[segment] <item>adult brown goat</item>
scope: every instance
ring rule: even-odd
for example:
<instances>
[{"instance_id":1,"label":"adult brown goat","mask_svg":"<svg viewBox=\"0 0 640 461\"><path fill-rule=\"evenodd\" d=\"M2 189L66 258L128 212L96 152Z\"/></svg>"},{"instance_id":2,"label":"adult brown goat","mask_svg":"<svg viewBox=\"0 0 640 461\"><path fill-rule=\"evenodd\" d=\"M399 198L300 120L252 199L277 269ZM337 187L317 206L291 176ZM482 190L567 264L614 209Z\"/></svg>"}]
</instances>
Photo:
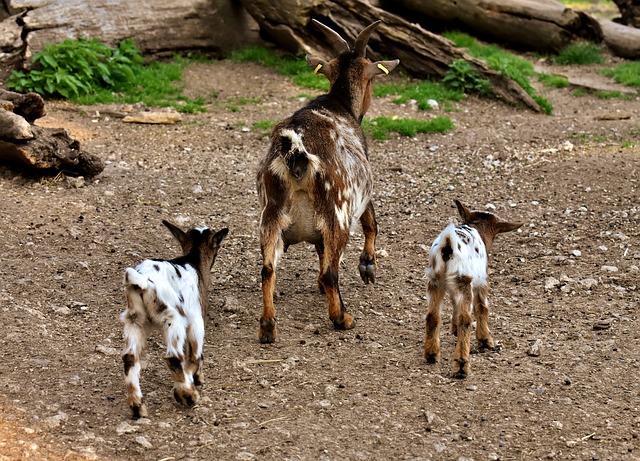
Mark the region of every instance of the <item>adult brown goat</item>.
<instances>
[{"instance_id":1,"label":"adult brown goat","mask_svg":"<svg viewBox=\"0 0 640 461\"><path fill-rule=\"evenodd\" d=\"M314 20L315 25L323 31L340 54L329 62L307 54L307 62L314 71L327 77L330 83L330 90L275 126L271 135L269 150L260 164L257 176L257 187L261 211L260 222L260 241L263 260L262 277L263 311L260 321L259 338L262 343L273 343L277 336L273 296L276 280L275 271L278 260L290 245L304 241L314 245L319 258L320 270L318 284L328 299L330 317L336 329L352 329L356 321L347 313L339 291L338 276L339 263L348 240L351 226L355 220L360 219L365 239L364 247L359 264L360 275L365 283L375 282L376 267L375 244L377 225L372 202L373 178L369 162L366 140L360 124L370 105L372 93L372 79L378 74L387 74L399 64L398 60L373 62L365 57L368 40L381 21L375 22L364 29L357 37L353 51L337 32Z\"/></svg>"}]
</instances>

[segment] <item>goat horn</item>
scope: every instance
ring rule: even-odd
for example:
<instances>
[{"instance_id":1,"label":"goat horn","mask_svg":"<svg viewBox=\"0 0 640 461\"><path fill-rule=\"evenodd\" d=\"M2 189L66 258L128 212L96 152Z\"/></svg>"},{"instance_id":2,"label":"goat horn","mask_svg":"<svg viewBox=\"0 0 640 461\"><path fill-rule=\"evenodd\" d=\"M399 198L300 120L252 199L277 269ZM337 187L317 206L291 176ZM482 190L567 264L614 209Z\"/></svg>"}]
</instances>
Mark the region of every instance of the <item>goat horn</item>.
<instances>
[{"instance_id":1,"label":"goat horn","mask_svg":"<svg viewBox=\"0 0 640 461\"><path fill-rule=\"evenodd\" d=\"M323 31L330 42L337 52L349 51L350 49L348 43L335 31L327 26L316 20L312 18L312 22L322 31Z\"/></svg>"},{"instance_id":2,"label":"goat horn","mask_svg":"<svg viewBox=\"0 0 640 461\"><path fill-rule=\"evenodd\" d=\"M367 43L374 30L375 30L382 21L378 20L365 28L365 29L361 31L356 40L354 47L354 52L356 56L363 57L365 56Z\"/></svg>"}]
</instances>

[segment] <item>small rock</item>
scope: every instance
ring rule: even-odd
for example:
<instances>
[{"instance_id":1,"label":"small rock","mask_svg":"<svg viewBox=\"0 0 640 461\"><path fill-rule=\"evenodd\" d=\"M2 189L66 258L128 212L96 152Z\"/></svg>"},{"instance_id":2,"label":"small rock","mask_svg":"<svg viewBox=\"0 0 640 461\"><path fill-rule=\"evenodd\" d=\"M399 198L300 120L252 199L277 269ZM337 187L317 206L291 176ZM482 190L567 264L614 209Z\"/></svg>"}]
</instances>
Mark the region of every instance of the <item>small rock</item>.
<instances>
[{"instance_id":1,"label":"small rock","mask_svg":"<svg viewBox=\"0 0 640 461\"><path fill-rule=\"evenodd\" d=\"M600 320L596 322L593 326L593 330L600 331L609 329L611 326L611 324L610 320L603 319L605 320Z\"/></svg>"},{"instance_id":2,"label":"small rock","mask_svg":"<svg viewBox=\"0 0 640 461\"><path fill-rule=\"evenodd\" d=\"M60 411L58 414L47 418L43 421L46 426L51 429L59 427L62 422L67 420L69 416L65 413Z\"/></svg>"},{"instance_id":3,"label":"small rock","mask_svg":"<svg viewBox=\"0 0 640 461\"><path fill-rule=\"evenodd\" d=\"M241 451L236 454L236 459L242 461L246 461L250 460L255 459L255 455L252 453L245 451Z\"/></svg>"},{"instance_id":4,"label":"small rock","mask_svg":"<svg viewBox=\"0 0 640 461\"><path fill-rule=\"evenodd\" d=\"M560 421L554 420L552 421L551 422L551 426L559 430L563 429L563 425Z\"/></svg>"},{"instance_id":5,"label":"small rock","mask_svg":"<svg viewBox=\"0 0 640 461\"><path fill-rule=\"evenodd\" d=\"M475 391L479 388L475 385L468 385L466 388L466 390L473 391Z\"/></svg>"},{"instance_id":6,"label":"small rock","mask_svg":"<svg viewBox=\"0 0 640 461\"><path fill-rule=\"evenodd\" d=\"M541 356L540 355L543 344L541 340L540 339L536 339L533 343L529 345L529 347L527 351L527 355L535 357Z\"/></svg>"},{"instance_id":7,"label":"small rock","mask_svg":"<svg viewBox=\"0 0 640 461\"><path fill-rule=\"evenodd\" d=\"M197 184L192 188L192 193L197 194L201 194L203 191L203 189L201 185Z\"/></svg>"},{"instance_id":8,"label":"small rock","mask_svg":"<svg viewBox=\"0 0 640 461\"><path fill-rule=\"evenodd\" d=\"M599 250L603 251L607 251L609 249L604 245L600 245L596 248Z\"/></svg>"},{"instance_id":9,"label":"small rock","mask_svg":"<svg viewBox=\"0 0 640 461\"><path fill-rule=\"evenodd\" d=\"M223 307L223 311L225 312L232 313L236 313L242 310L242 307L240 303L236 297L230 296L226 296L225 299Z\"/></svg>"},{"instance_id":10,"label":"small rock","mask_svg":"<svg viewBox=\"0 0 640 461\"><path fill-rule=\"evenodd\" d=\"M618 267L614 266L605 265L601 266L601 270L607 272L617 272L619 271Z\"/></svg>"},{"instance_id":11,"label":"small rock","mask_svg":"<svg viewBox=\"0 0 640 461\"><path fill-rule=\"evenodd\" d=\"M109 356L113 356L118 354L118 350L114 348L102 345L98 345L95 347L95 351L103 354Z\"/></svg>"},{"instance_id":12,"label":"small rock","mask_svg":"<svg viewBox=\"0 0 640 461\"><path fill-rule=\"evenodd\" d=\"M85 186L86 184L85 178L82 176L75 177L65 176L65 181L68 186L74 188L81 188Z\"/></svg>"},{"instance_id":13,"label":"small rock","mask_svg":"<svg viewBox=\"0 0 640 461\"><path fill-rule=\"evenodd\" d=\"M566 446L570 448L575 447L577 445L577 441L573 440L570 440L566 441Z\"/></svg>"},{"instance_id":14,"label":"small rock","mask_svg":"<svg viewBox=\"0 0 640 461\"><path fill-rule=\"evenodd\" d=\"M117 434L120 435L136 432L138 428L133 426L126 422L123 422L117 426L116 431Z\"/></svg>"},{"instance_id":15,"label":"small rock","mask_svg":"<svg viewBox=\"0 0 640 461\"><path fill-rule=\"evenodd\" d=\"M545 284L544 288L546 292L553 289L559 286L561 282L556 278L554 277L549 277L545 279Z\"/></svg>"},{"instance_id":16,"label":"small rock","mask_svg":"<svg viewBox=\"0 0 640 461\"><path fill-rule=\"evenodd\" d=\"M586 278L588 279L583 279L579 281L580 285L584 286L586 289L590 289L594 286L598 285L598 281L592 278Z\"/></svg>"},{"instance_id":17,"label":"small rock","mask_svg":"<svg viewBox=\"0 0 640 461\"><path fill-rule=\"evenodd\" d=\"M582 255L581 251L576 249L571 252L572 255L576 257L580 257Z\"/></svg>"},{"instance_id":18,"label":"small rock","mask_svg":"<svg viewBox=\"0 0 640 461\"><path fill-rule=\"evenodd\" d=\"M486 205L485 203L485 209L494 210L496 210L496 206L495 205L491 203L487 203Z\"/></svg>"},{"instance_id":19,"label":"small rock","mask_svg":"<svg viewBox=\"0 0 640 461\"><path fill-rule=\"evenodd\" d=\"M433 110L437 110L439 109L439 105L437 101L433 99L429 99L428 98L427 103Z\"/></svg>"},{"instance_id":20,"label":"small rock","mask_svg":"<svg viewBox=\"0 0 640 461\"><path fill-rule=\"evenodd\" d=\"M68 307L64 306L53 306L53 311L61 315L70 315L72 311Z\"/></svg>"},{"instance_id":21,"label":"small rock","mask_svg":"<svg viewBox=\"0 0 640 461\"><path fill-rule=\"evenodd\" d=\"M389 255L388 251L383 249L382 249L375 251L375 255L381 257L388 257Z\"/></svg>"},{"instance_id":22,"label":"small rock","mask_svg":"<svg viewBox=\"0 0 640 461\"><path fill-rule=\"evenodd\" d=\"M135 439L136 442L145 448L153 448L153 445L143 436L137 436Z\"/></svg>"},{"instance_id":23,"label":"small rock","mask_svg":"<svg viewBox=\"0 0 640 461\"><path fill-rule=\"evenodd\" d=\"M569 141L565 141L562 146L562 149L566 151L571 151L574 149L574 145Z\"/></svg>"},{"instance_id":24,"label":"small rock","mask_svg":"<svg viewBox=\"0 0 640 461\"><path fill-rule=\"evenodd\" d=\"M437 442L433 444L434 448L437 451L435 452L441 453L445 451L447 447L443 444Z\"/></svg>"}]
</instances>

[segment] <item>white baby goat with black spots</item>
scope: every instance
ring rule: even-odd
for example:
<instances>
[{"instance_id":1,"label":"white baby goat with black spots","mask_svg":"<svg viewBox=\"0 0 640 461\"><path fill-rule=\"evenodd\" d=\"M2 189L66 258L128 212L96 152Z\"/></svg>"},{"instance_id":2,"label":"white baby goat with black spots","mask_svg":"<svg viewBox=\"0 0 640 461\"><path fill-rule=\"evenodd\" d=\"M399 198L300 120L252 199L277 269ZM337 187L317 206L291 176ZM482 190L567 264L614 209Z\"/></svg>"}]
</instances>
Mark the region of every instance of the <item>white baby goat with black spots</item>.
<instances>
[{"instance_id":1,"label":"white baby goat with black spots","mask_svg":"<svg viewBox=\"0 0 640 461\"><path fill-rule=\"evenodd\" d=\"M182 246L183 256L170 260L145 260L135 267L125 269L124 286L128 308L119 316L124 325L124 343L123 360L128 403L135 419L147 416L139 381L140 371L140 358L145 346L147 335L153 327L162 329L167 350L165 358L174 382L174 397L180 403L192 406L199 400L199 394L195 387L205 382L202 370L203 358L204 324L206 317L211 269L215 261L221 243L228 233L227 227L215 233L205 227L198 227L186 232L166 221L162 221Z\"/></svg>"},{"instance_id":2,"label":"white baby goat with black spots","mask_svg":"<svg viewBox=\"0 0 640 461\"><path fill-rule=\"evenodd\" d=\"M469 372L471 312L472 309L477 322L476 332L479 348L494 350L498 349L489 331L488 324L489 307L487 266L489 253L495 236L499 233L512 231L520 227L523 223L503 221L492 213L469 210L457 200L454 200L463 222L458 226L451 224L445 228L433 243L430 250L429 265L426 271L428 283L428 297L429 305L426 319L425 356L428 363L434 363L440 360L440 346L439 333L441 321L441 307L445 294L449 294L453 304L451 331L457 337L454 356L453 377L460 379L466 378Z\"/></svg>"}]
</instances>

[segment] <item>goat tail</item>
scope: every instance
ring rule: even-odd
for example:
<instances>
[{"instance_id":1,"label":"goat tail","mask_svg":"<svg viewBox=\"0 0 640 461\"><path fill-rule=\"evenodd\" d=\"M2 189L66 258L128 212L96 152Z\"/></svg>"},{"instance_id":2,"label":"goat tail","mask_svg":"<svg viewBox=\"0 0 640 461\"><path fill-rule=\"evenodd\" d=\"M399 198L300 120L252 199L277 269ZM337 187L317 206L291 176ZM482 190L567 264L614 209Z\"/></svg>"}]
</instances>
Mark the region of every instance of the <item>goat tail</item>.
<instances>
[{"instance_id":1,"label":"goat tail","mask_svg":"<svg viewBox=\"0 0 640 461\"><path fill-rule=\"evenodd\" d=\"M136 290L143 291L147 289L148 285L148 278L134 269L135 268L127 268L125 272L124 281L125 287L130 287Z\"/></svg>"}]
</instances>

